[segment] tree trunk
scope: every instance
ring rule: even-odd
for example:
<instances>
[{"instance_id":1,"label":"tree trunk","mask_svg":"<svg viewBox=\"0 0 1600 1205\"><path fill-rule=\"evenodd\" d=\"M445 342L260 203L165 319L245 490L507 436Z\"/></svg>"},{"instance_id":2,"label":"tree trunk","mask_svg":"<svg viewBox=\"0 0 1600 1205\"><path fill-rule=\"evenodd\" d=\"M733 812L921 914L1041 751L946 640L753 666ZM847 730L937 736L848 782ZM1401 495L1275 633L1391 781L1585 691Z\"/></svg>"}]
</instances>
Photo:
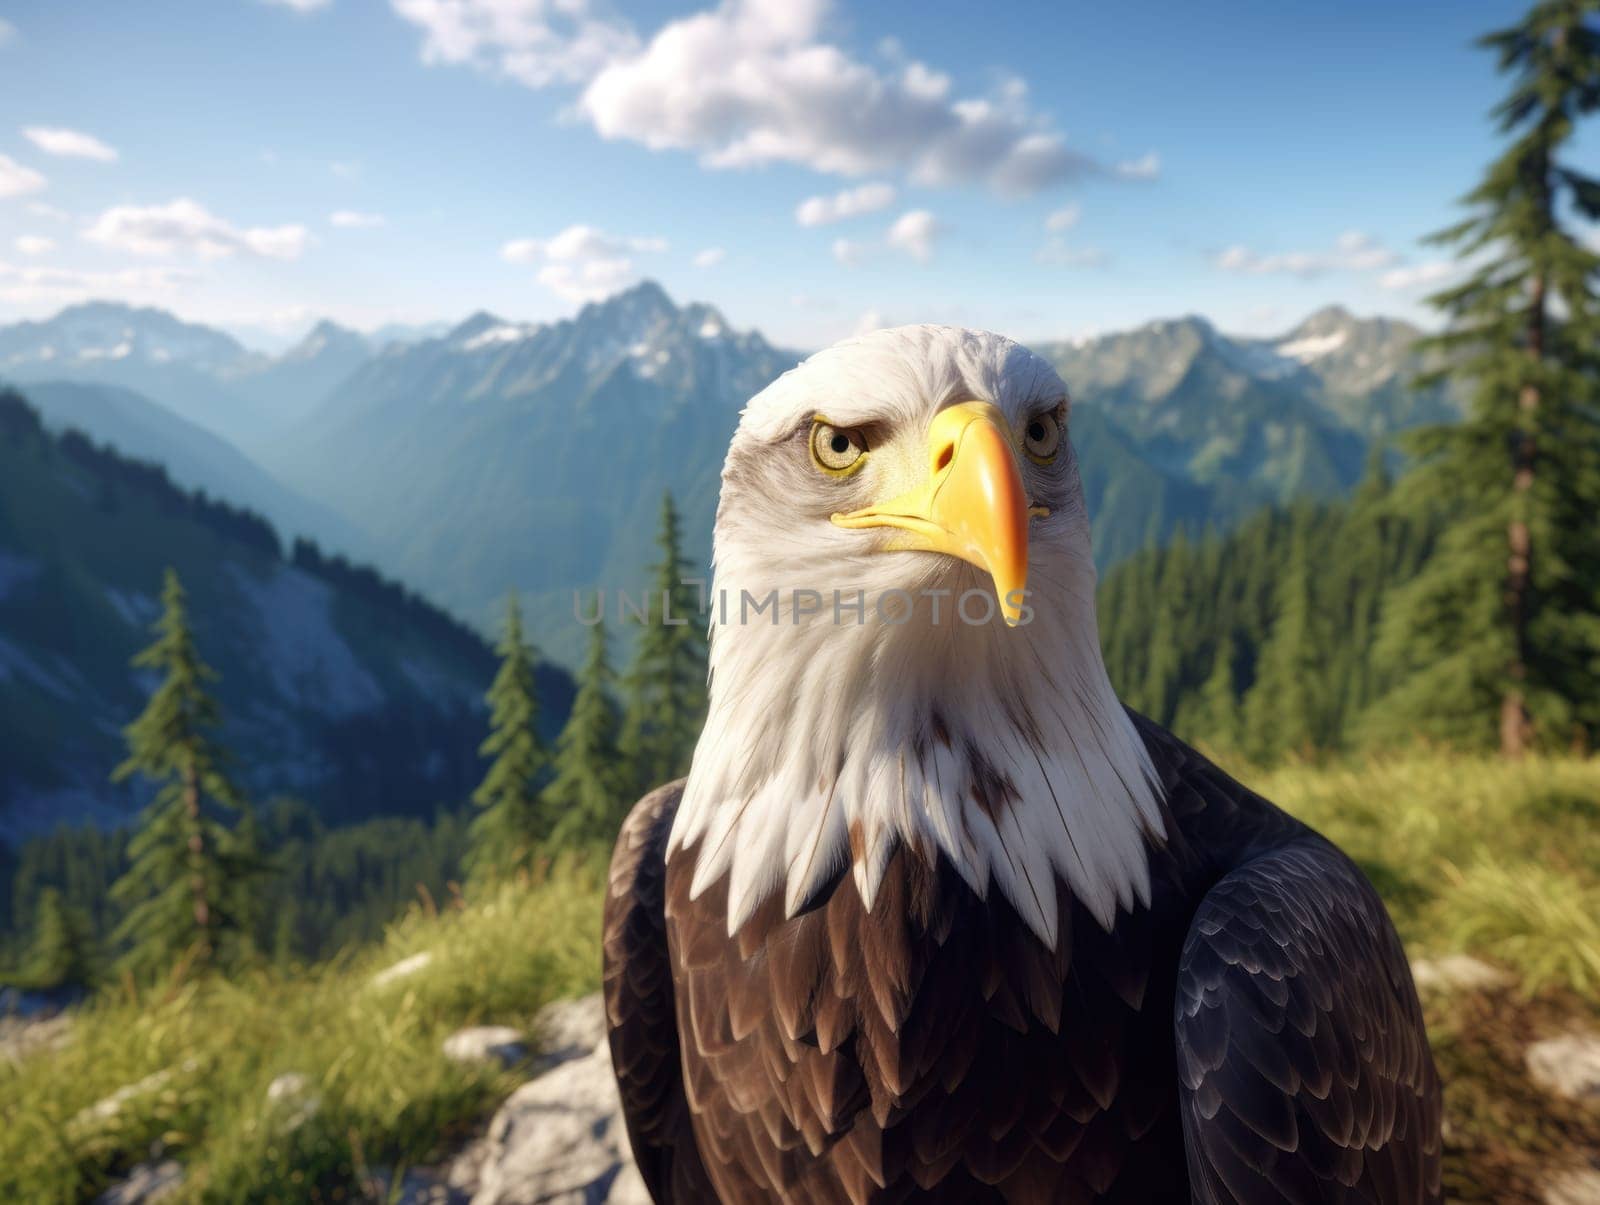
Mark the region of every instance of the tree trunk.
<instances>
[{"instance_id":1,"label":"tree trunk","mask_svg":"<svg viewBox=\"0 0 1600 1205\"><path fill-rule=\"evenodd\" d=\"M1513 760L1523 757L1531 744L1532 728L1526 702L1528 612L1533 548L1528 518L1536 466L1535 422L1541 399L1540 386L1535 379L1524 384L1518 395L1519 427L1513 450L1513 490L1512 513L1507 532L1508 552L1505 600L1512 633L1513 651L1501 710L1500 737L1502 755ZM1541 272L1532 281L1526 350L1535 371L1543 359L1545 339L1546 281Z\"/></svg>"}]
</instances>

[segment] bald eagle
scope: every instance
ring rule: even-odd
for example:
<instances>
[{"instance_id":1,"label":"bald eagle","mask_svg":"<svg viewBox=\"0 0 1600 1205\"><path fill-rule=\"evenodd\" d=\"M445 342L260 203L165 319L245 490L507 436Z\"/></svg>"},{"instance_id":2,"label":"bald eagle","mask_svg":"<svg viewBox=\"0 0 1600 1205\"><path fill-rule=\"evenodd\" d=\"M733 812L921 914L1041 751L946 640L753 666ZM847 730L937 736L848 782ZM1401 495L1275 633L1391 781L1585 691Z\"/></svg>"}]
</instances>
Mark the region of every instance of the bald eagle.
<instances>
[{"instance_id":1,"label":"bald eagle","mask_svg":"<svg viewBox=\"0 0 1600 1205\"><path fill-rule=\"evenodd\" d=\"M819 352L749 401L727 453L715 530L709 713L686 779L648 793L623 824L610 870L604 922L604 990L613 1062L637 1166L657 1202L1420 1202L1440 1200L1440 1092L1408 963L1381 901L1356 866L1329 842L1118 701L1099 652L1089 531L1063 381L1039 356L990 332L921 326L875 332Z\"/></svg>"}]
</instances>

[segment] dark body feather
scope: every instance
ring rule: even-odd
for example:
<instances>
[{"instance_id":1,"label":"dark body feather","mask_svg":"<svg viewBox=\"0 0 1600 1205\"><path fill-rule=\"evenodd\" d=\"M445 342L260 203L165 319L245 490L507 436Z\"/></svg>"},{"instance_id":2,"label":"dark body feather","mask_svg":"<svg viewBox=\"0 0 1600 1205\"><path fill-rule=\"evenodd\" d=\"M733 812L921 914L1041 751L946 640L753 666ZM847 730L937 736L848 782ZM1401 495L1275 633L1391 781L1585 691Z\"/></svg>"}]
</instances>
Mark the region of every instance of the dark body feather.
<instances>
[{"instance_id":1,"label":"dark body feather","mask_svg":"<svg viewBox=\"0 0 1600 1205\"><path fill-rule=\"evenodd\" d=\"M1058 948L1045 948L998 893L981 901L950 866L907 847L896 850L869 914L846 873L787 921L779 891L731 938L726 934L725 881L691 902L692 849L662 861L680 787L652 792L630 816L617 847L606 910L605 983L612 1050L633 1147L649 1189L660 1202L1093 1202L1419 1202L1439 1200L1439 1091L1409 970L1383 906L1355 867L1325 840L1240 786L1167 733L1137 718L1165 786L1169 841L1151 854L1152 900L1105 931L1062 887Z\"/></svg>"}]
</instances>

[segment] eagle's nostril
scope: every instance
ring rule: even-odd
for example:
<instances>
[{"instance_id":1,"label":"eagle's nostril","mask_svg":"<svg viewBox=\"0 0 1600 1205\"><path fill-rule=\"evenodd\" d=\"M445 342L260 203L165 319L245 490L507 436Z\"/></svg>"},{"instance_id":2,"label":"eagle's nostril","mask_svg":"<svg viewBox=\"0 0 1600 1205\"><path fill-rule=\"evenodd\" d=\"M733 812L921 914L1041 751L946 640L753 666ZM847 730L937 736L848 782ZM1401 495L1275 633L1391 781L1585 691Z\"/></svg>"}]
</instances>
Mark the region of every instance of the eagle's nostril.
<instances>
[{"instance_id":1,"label":"eagle's nostril","mask_svg":"<svg viewBox=\"0 0 1600 1205\"><path fill-rule=\"evenodd\" d=\"M953 458L954 450L954 442L949 442L942 448L935 462L934 469L935 473L942 472L950 463Z\"/></svg>"}]
</instances>

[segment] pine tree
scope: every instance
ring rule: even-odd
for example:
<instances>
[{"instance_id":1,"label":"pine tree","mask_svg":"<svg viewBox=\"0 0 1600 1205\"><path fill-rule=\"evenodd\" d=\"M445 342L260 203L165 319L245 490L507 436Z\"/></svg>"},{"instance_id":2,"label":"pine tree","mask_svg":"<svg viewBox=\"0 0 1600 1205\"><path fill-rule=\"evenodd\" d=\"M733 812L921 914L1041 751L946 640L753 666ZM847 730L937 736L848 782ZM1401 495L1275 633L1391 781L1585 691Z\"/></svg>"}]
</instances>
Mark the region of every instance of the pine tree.
<instances>
[{"instance_id":1,"label":"pine tree","mask_svg":"<svg viewBox=\"0 0 1600 1205\"><path fill-rule=\"evenodd\" d=\"M115 782L138 774L160 785L128 847L129 869L112 887L112 896L128 910L113 937L129 944L128 965L138 973L160 972L185 958L201 969L225 953L237 953L245 937L244 924L234 906L259 867L215 815L239 810L243 800L225 772L227 755L210 734L220 721L219 709L206 688L218 675L200 658L188 620L185 593L175 571L167 569L162 595L163 613L154 628L158 639L135 658L133 665L165 674L141 715L124 730L130 754L112 773Z\"/></svg>"},{"instance_id":2,"label":"pine tree","mask_svg":"<svg viewBox=\"0 0 1600 1205\"><path fill-rule=\"evenodd\" d=\"M490 707L490 734L480 747L480 753L493 761L472 798L481 811L472 824L469 866L474 875L500 877L525 866L549 830L539 814L539 781L548 758L536 726L538 706L534 668L536 655L524 638L519 604L514 593L508 599L502 635L497 648L502 663L485 698Z\"/></svg>"},{"instance_id":3,"label":"pine tree","mask_svg":"<svg viewBox=\"0 0 1600 1205\"><path fill-rule=\"evenodd\" d=\"M1266 758L1323 747L1327 742L1322 720L1322 655L1321 625L1312 599L1312 577L1309 557L1310 515L1299 508L1291 516L1292 530L1289 557L1281 570L1270 631L1257 662L1255 681L1245 699L1245 718L1253 755Z\"/></svg>"},{"instance_id":4,"label":"pine tree","mask_svg":"<svg viewBox=\"0 0 1600 1205\"><path fill-rule=\"evenodd\" d=\"M648 619L638 643L634 662L626 683L626 705L620 745L634 792L641 793L685 774L705 714L706 643L697 590L686 580L692 568L681 552L678 516L669 492L663 499L658 541L661 559L652 569Z\"/></svg>"},{"instance_id":5,"label":"pine tree","mask_svg":"<svg viewBox=\"0 0 1600 1205\"><path fill-rule=\"evenodd\" d=\"M589 651L580 675L572 709L558 741L554 761L554 778L541 794L541 812L551 819L554 841L574 844L611 843L627 807L632 804L631 787L618 751L618 715L611 697L612 675L607 659L606 634L602 622L591 628Z\"/></svg>"},{"instance_id":6,"label":"pine tree","mask_svg":"<svg viewBox=\"0 0 1600 1205\"><path fill-rule=\"evenodd\" d=\"M1183 734L1190 739L1201 741L1225 753L1237 753L1243 744L1239 710L1239 696L1236 678L1237 644L1230 633L1218 645L1211 672L1199 689L1189 710L1189 719Z\"/></svg>"},{"instance_id":7,"label":"pine tree","mask_svg":"<svg viewBox=\"0 0 1600 1205\"><path fill-rule=\"evenodd\" d=\"M1467 278L1430 299L1450 319L1447 331L1430 342L1446 363L1429 381L1452 375L1474 387L1472 414L1460 427L1430 430L1414 441L1423 464L1400 487L1416 502L1459 515L1419 579L1398 600L1386 623L1385 646L1410 671L1388 700L1384 713L1395 728L1418 728L1455 741L1498 745L1505 756L1521 756L1537 738L1564 742L1575 725L1593 729L1600 719L1600 542L1593 517L1600 512L1600 397L1597 392L1600 311L1595 286L1600 259L1568 225L1568 213L1600 219L1600 182L1561 161L1579 118L1600 109L1600 0L1540 0L1518 24L1481 39L1512 79L1511 92L1495 111L1500 133L1512 141L1464 200L1472 215L1434 237L1459 248Z\"/></svg>"},{"instance_id":8,"label":"pine tree","mask_svg":"<svg viewBox=\"0 0 1600 1205\"><path fill-rule=\"evenodd\" d=\"M89 920L81 911L68 905L60 891L48 887L39 896L36 907L35 933L23 974L24 980L33 988L45 990L65 987L90 988L96 979L96 951Z\"/></svg>"}]
</instances>

